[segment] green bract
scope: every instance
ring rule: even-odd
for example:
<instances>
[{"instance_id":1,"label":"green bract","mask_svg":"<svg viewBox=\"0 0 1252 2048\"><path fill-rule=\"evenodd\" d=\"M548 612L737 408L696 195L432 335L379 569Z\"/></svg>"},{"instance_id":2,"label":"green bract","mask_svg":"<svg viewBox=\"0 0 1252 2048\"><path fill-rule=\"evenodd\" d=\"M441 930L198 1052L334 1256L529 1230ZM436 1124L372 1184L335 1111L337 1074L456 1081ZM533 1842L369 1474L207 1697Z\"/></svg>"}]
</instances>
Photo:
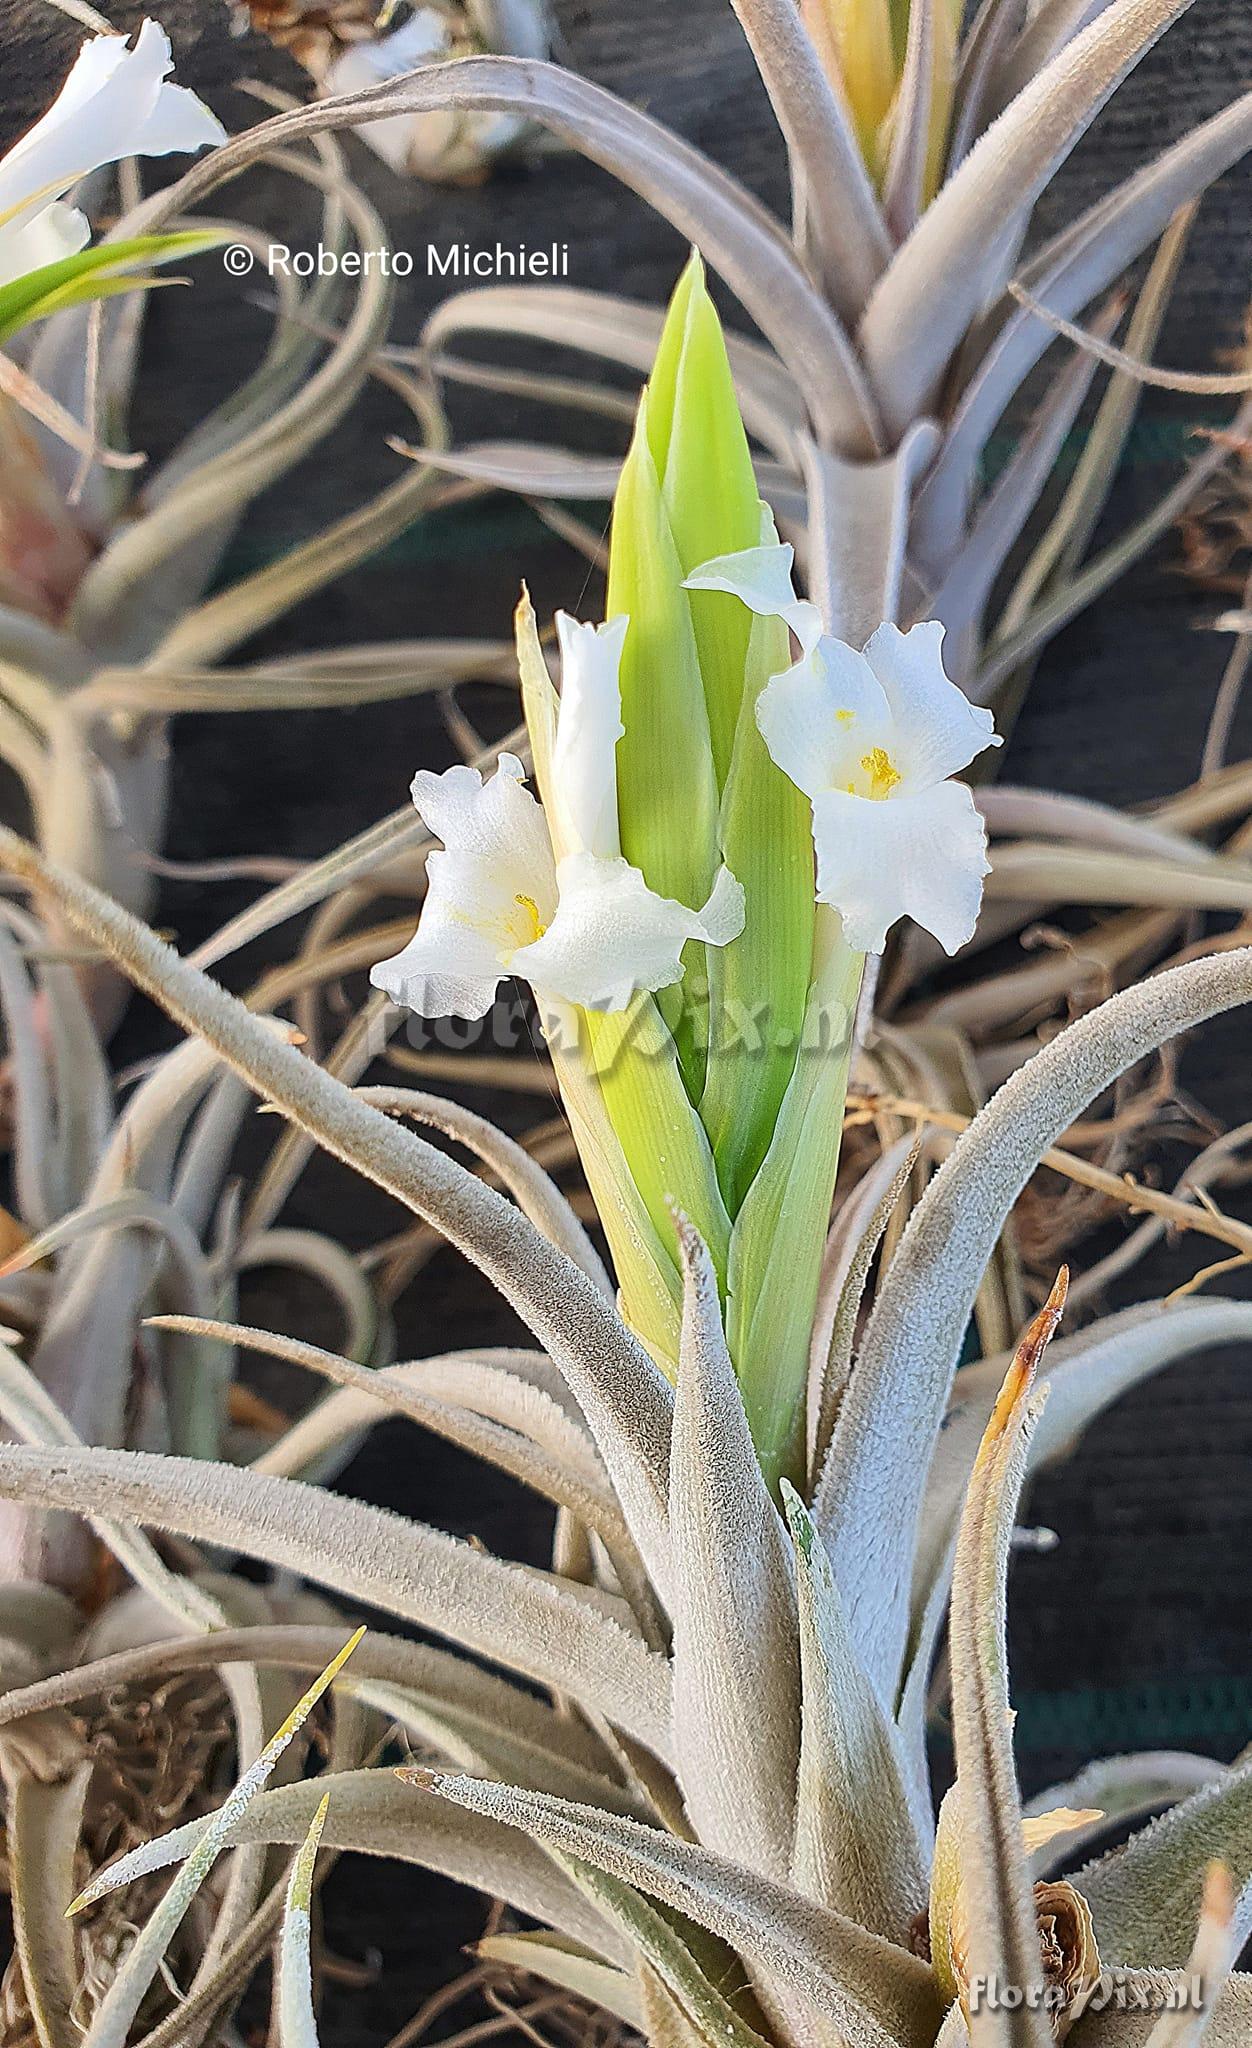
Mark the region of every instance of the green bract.
<instances>
[{"instance_id":1,"label":"green bract","mask_svg":"<svg viewBox=\"0 0 1252 2048\"><path fill-rule=\"evenodd\" d=\"M727 947L686 946L682 981L612 1017L579 1012L574 1029L650 1228L645 1239L623 1227L621 1200L600 1205L613 1246L626 1314L673 1376L680 1291L673 1211L689 1216L709 1248L722 1292L728 1337L766 1475L792 1468L821 1251L833 1188L861 957L841 943L838 917L816 913L809 804L771 759L755 721L760 692L790 662L789 632L779 619L757 619L729 593L684 588L685 578L712 558L741 553L777 537L760 497L718 317L694 254L671 301L614 504L606 612L629 618L620 671L623 734L616 751L621 850L658 893L692 905L704 901L723 862L745 891L745 927ZM537 702L535 647L522 646L531 683L527 712L541 791L546 794L551 701ZM568 1062L557 1061L568 1094Z\"/></svg>"}]
</instances>

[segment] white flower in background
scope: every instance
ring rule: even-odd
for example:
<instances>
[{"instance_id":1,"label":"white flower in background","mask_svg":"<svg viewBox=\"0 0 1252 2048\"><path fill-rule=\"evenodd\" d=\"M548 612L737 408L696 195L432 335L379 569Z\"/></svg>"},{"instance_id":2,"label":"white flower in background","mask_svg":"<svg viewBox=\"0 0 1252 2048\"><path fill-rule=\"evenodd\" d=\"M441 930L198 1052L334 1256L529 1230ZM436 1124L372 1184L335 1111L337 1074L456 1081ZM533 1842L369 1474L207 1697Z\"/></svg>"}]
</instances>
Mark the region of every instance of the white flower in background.
<instances>
[{"instance_id":1,"label":"white flower in background","mask_svg":"<svg viewBox=\"0 0 1252 2048\"><path fill-rule=\"evenodd\" d=\"M638 990L654 992L680 979L682 948L692 939L723 946L739 935L744 921L743 889L723 867L706 904L698 911L658 895L620 854L614 752L622 733L618 671L627 620L594 627L558 614L562 689L552 761L552 819L524 787L524 768L514 755L503 753L490 780L461 765L439 774L420 770L411 785L415 807L444 848L428 856L426 900L417 933L407 948L372 969L371 981L418 1014L479 1019L489 1012L501 980L516 973L543 994L597 1011L621 1011Z\"/></svg>"},{"instance_id":2,"label":"white flower in background","mask_svg":"<svg viewBox=\"0 0 1252 2048\"><path fill-rule=\"evenodd\" d=\"M904 631L884 623L860 652L823 632L816 607L795 597L791 579L793 550L777 543L709 562L687 579L687 587L730 591L756 613L784 618L801 645L800 660L768 683L756 703L757 722L774 762L811 799L817 870L817 899L839 910L848 942L856 951L882 952L890 926L907 914L953 953L974 934L988 862L984 826L968 786L951 779L985 748L1000 744L989 712L973 705L943 671L943 627L930 621Z\"/></svg>"},{"instance_id":3,"label":"white flower in background","mask_svg":"<svg viewBox=\"0 0 1252 2048\"><path fill-rule=\"evenodd\" d=\"M85 42L57 98L44 116L0 159L0 285L82 250L90 238L90 225L82 213L62 202L62 195L88 173L127 157L199 151L227 140L221 124L191 91L166 83L173 66L169 39L158 22L144 21L132 50L123 36L101 35Z\"/></svg>"},{"instance_id":4,"label":"white flower in background","mask_svg":"<svg viewBox=\"0 0 1252 2048\"><path fill-rule=\"evenodd\" d=\"M554 26L546 0L468 0L464 7L418 6L398 29L377 39L352 42L328 67L314 69L324 92L331 96L361 90L400 78L419 67L481 51L545 60L550 54ZM478 113L439 109L400 114L361 123L355 133L398 173L451 182L480 179L493 158L507 152L534 131L531 122L508 112Z\"/></svg>"}]
</instances>

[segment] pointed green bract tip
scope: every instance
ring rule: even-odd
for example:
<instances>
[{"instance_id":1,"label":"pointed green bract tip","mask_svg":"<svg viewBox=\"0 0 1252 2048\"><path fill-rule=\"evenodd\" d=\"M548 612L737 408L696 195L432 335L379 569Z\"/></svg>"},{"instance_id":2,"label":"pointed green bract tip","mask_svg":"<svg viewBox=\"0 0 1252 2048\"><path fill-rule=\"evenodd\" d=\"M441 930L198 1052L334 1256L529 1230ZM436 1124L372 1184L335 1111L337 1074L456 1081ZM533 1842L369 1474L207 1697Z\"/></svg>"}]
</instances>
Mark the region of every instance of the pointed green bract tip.
<instances>
[{"instance_id":1,"label":"pointed green bract tip","mask_svg":"<svg viewBox=\"0 0 1252 2048\"><path fill-rule=\"evenodd\" d=\"M693 249L670 299L656 355L645 391L648 401L649 422L648 437L658 474L663 475L670 441L689 311L694 297L707 294L703 262L697 250Z\"/></svg>"},{"instance_id":2,"label":"pointed green bract tip","mask_svg":"<svg viewBox=\"0 0 1252 2048\"><path fill-rule=\"evenodd\" d=\"M759 539L761 508L750 448L742 420L722 326L706 284L703 265L694 257L682 277L668 316L658 361L674 387L659 394L649 428L655 455L665 425L664 456L657 464L662 493L684 576L712 558L754 547ZM733 749L752 622L744 607L718 601L718 593L691 593L690 609L698 650L719 787L724 786Z\"/></svg>"}]
</instances>

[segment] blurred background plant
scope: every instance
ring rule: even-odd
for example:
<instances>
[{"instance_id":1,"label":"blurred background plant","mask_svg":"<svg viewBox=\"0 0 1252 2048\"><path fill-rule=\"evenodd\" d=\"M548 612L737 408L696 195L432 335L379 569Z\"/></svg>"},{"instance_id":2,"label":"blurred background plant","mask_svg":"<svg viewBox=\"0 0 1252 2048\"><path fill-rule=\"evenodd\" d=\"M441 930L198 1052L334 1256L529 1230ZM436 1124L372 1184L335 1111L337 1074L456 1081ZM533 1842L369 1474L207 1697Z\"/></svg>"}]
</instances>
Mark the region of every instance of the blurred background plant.
<instances>
[{"instance_id":1,"label":"blurred background plant","mask_svg":"<svg viewBox=\"0 0 1252 2048\"><path fill-rule=\"evenodd\" d=\"M548 0L443 0L437 5L384 4L384 0L239 0L228 0L240 30L251 26L297 58L327 97L398 77L424 63L476 54L495 54L542 60L552 54L558 36ZM480 115L437 112L364 126L359 135L394 171L440 183L480 183L496 163L526 156L543 146L543 130L523 117L503 113Z\"/></svg>"},{"instance_id":2,"label":"blurred background plant","mask_svg":"<svg viewBox=\"0 0 1252 2048\"><path fill-rule=\"evenodd\" d=\"M226 667L243 643L383 547L451 493L434 473L407 468L375 495L251 574L220 580L227 552L248 507L321 447L377 374L421 444L447 438L441 407L428 379L377 364L393 308L385 225L353 179L335 142L270 158L284 178L314 188L321 206L320 239L333 260L352 250L378 253L357 275L338 266L307 283L276 273L271 338L256 369L154 466L128 448L130 418L144 374L142 301L56 311L22 332L20 370L0 397L0 746L43 844L138 908L150 906L168 811L168 721L176 713L362 703L495 670L508 650L485 643L331 647L311 659ZM269 241L244 221L199 221L252 265ZM122 171L123 212L100 247L130 246L129 216L140 210L136 169ZM106 974L91 996L101 1018L112 1023L121 986Z\"/></svg>"}]
</instances>

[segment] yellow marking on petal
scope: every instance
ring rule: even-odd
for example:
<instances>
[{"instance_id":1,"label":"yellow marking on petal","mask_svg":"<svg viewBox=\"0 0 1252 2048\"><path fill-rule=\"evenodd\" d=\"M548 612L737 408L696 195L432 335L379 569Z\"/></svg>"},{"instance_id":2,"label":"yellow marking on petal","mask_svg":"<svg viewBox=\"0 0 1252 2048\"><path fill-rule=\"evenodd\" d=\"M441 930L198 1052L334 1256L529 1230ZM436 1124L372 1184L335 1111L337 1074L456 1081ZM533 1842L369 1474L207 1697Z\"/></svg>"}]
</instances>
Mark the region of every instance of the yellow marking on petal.
<instances>
[{"instance_id":1,"label":"yellow marking on petal","mask_svg":"<svg viewBox=\"0 0 1252 2048\"><path fill-rule=\"evenodd\" d=\"M890 756L884 748L876 747L869 750L861 759L861 768L869 779L870 787L869 794L873 800L884 800L901 780L901 776Z\"/></svg>"},{"instance_id":2,"label":"yellow marking on petal","mask_svg":"<svg viewBox=\"0 0 1252 2048\"><path fill-rule=\"evenodd\" d=\"M841 708L835 711L836 722L848 727L855 723L856 714L851 708Z\"/></svg>"},{"instance_id":3,"label":"yellow marking on petal","mask_svg":"<svg viewBox=\"0 0 1252 2048\"><path fill-rule=\"evenodd\" d=\"M544 937L547 927L543 921L537 904L532 897L519 893L514 899L515 904L525 913L531 927L530 934L525 943L533 943Z\"/></svg>"}]
</instances>

